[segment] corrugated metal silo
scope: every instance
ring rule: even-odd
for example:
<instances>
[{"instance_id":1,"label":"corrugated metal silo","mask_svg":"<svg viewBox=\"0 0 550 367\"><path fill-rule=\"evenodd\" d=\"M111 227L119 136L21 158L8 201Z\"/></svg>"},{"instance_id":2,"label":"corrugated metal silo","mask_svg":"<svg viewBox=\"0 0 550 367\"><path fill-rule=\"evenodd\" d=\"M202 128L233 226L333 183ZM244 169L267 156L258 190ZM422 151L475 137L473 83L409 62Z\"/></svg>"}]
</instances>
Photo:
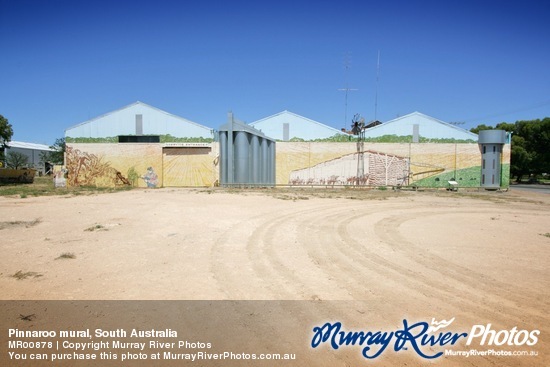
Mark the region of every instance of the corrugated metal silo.
<instances>
[{"instance_id":1,"label":"corrugated metal silo","mask_svg":"<svg viewBox=\"0 0 550 367\"><path fill-rule=\"evenodd\" d=\"M235 119L231 111L228 115L228 122L220 127L219 135L220 147L220 184L224 186L275 186L275 140L268 137L259 131L246 124Z\"/></svg>"}]
</instances>

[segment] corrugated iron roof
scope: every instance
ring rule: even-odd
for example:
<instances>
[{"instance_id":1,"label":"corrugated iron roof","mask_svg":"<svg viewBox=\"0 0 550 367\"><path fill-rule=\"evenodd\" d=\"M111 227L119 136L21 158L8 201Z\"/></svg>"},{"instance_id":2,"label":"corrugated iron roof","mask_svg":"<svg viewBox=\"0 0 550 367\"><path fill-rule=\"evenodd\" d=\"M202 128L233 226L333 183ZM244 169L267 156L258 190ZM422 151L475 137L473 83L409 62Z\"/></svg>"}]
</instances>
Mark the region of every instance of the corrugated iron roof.
<instances>
[{"instance_id":1,"label":"corrugated iron roof","mask_svg":"<svg viewBox=\"0 0 550 367\"><path fill-rule=\"evenodd\" d=\"M280 112L253 122L249 123L250 126L254 126L278 116L290 115L303 120L327 129L332 131L335 133L346 135L350 135L347 133L322 123L300 115L287 110L285 110Z\"/></svg>"},{"instance_id":2,"label":"corrugated iron roof","mask_svg":"<svg viewBox=\"0 0 550 367\"><path fill-rule=\"evenodd\" d=\"M96 120L99 120L109 115L111 115L123 110L130 108L136 105L141 105L164 114L180 120L193 125L207 129L211 129L208 127L187 119L170 113L140 101L135 102L130 104L113 111L108 112L96 117L92 118L88 120L72 126L64 130L67 131L75 128L89 123Z\"/></svg>"},{"instance_id":3,"label":"corrugated iron roof","mask_svg":"<svg viewBox=\"0 0 550 367\"><path fill-rule=\"evenodd\" d=\"M53 151L55 151L48 146L48 145L32 143L23 142L15 141L10 141L7 145L8 147L13 148L29 149L34 150Z\"/></svg>"}]
</instances>

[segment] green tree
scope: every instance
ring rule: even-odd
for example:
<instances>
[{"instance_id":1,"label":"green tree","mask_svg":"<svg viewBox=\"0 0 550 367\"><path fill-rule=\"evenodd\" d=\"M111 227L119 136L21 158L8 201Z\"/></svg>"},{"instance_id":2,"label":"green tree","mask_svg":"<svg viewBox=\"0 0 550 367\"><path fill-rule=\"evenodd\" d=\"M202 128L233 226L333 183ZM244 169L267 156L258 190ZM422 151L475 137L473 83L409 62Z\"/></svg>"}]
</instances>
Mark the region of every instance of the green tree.
<instances>
[{"instance_id":1,"label":"green tree","mask_svg":"<svg viewBox=\"0 0 550 367\"><path fill-rule=\"evenodd\" d=\"M11 125L8 121L4 116L0 115L0 143L1 147L5 148L7 143L10 141L13 134L13 130Z\"/></svg>"},{"instance_id":2,"label":"green tree","mask_svg":"<svg viewBox=\"0 0 550 367\"><path fill-rule=\"evenodd\" d=\"M24 166L28 165L29 157L19 152L9 152L6 156L6 163L8 167L15 169L23 168Z\"/></svg>"},{"instance_id":3,"label":"green tree","mask_svg":"<svg viewBox=\"0 0 550 367\"><path fill-rule=\"evenodd\" d=\"M0 115L0 162L1 164L4 160L5 158L4 154L6 146L7 148L7 143L10 141L13 134L13 130L11 125L8 121L4 116Z\"/></svg>"},{"instance_id":4,"label":"green tree","mask_svg":"<svg viewBox=\"0 0 550 367\"><path fill-rule=\"evenodd\" d=\"M495 128L505 130L512 133L511 162L511 176L516 177L519 182L524 175L538 175L544 173L550 173L550 118L547 117L541 120L522 120L511 123L502 122L497 124ZM470 131L477 133L482 130L493 129L493 127L482 124L477 127L471 129Z\"/></svg>"},{"instance_id":5,"label":"green tree","mask_svg":"<svg viewBox=\"0 0 550 367\"><path fill-rule=\"evenodd\" d=\"M49 147L54 151L41 153L41 160L44 162L48 162L54 164L62 165L64 162L64 156L66 148L66 142L64 137L56 139L54 144Z\"/></svg>"},{"instance_id":6,"label":"green tree","mask_svg":"<svg viewBox=\"0 0 550 367\"><path fill-rule=\"evenodd\" d=\"M511 158L511 162L510 171L511 177L516 177L518 182L521 180L521 177L529 173L532 159L531 155L526 148L526 143L524 138L518 135L512 135Z\"/></svg>"},{"instance_id":7,"label":"green tree","mask_svg":"<svg viewBox=\"0 0 550 367\"><path fill-rule=\"evenodd\" d=\"M484 130L490 130L494 129L494 127L488 126L484 124L481 124L476 127L470 129L470 131L476 134L479 134L479 131Z\"/></svg>"},{"instance_id":8,"label":"green tree","mask_svg":"<svg viewBox=\"0 0 550 367\"><path fill-rule=\"evenodd\" d=\"M502 122L498 124L497 124L495 128L496 129L504 130L508 132L514 132L516 125L513 123Z\"/></svg>"},{"instance_id":9,"label":"green tree","mask_svg":"<svg viewBox=\"0 0 550 367\"><path fill-rule=\"evenodd\" d=\"M537 175L543 173L550 173L550 118L548 117L542 120L518 121L516 125L517 130L516 134L524 138L525 140L525 147L531 158L529 170L529 174Z\"/></svg>"}]
</instances>

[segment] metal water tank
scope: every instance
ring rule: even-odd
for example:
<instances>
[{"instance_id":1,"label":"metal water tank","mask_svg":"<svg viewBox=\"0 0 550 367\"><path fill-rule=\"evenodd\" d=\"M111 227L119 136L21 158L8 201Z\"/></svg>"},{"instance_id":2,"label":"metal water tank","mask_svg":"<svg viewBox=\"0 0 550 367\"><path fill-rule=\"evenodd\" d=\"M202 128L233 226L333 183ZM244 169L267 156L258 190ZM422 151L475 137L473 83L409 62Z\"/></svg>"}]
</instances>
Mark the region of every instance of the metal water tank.
<instances>
[{"instance_id":1,"label":"metal water tank","mask_svg":"<svg viewBox=\"0 0 550 367\"><path fill-rule=\"evenodd\" d=\"M481 153L481 187L491 190L500 189L502 185L501 181L502 177L502 154L504 145L506 142L507 133L503 130L483 130L479 132L478 138L478 142Z\"/></svg>"}]
</instances>

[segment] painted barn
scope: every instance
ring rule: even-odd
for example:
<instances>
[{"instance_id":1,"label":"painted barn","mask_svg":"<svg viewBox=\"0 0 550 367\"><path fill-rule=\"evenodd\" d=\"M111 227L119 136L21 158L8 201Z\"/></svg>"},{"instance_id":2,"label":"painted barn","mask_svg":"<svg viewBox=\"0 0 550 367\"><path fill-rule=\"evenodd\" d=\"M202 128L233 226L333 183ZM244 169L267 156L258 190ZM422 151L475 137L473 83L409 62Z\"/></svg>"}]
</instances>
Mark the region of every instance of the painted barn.
<instances>
[{"instance_id":1,"label":"painted barn","mask_svg":"<svg viewBox=\"0 0 550 367\"><path fill-rule=\"evenodd\" d=\"M185 186L210 186L217 180L214 161L217 155L217 144L213 144L213 130L209 128L138 101L132 104L66 129L65 133L67 144L65 164L69 174L67 184L71 186L87 185L106 186L129 184L140 187Z\"/></svg>"}]
</instances>

